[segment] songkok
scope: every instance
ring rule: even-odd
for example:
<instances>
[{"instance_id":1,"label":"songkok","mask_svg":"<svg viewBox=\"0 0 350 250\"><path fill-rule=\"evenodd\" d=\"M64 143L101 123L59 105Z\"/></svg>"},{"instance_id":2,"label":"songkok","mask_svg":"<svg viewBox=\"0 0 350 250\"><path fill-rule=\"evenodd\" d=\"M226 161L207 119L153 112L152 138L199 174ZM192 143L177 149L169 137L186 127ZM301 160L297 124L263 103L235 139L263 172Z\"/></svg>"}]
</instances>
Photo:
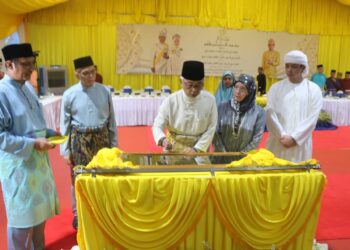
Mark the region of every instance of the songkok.
<instances>
[{"instance_id":1,"label":"songkok","mask_svg":"<svg viewBox=\"0 0 350 250\"><path fill-rule=\"evenodd\" d=\"M21 44L11 44L6 46L2 48L2 50L4 57L5 60L9 60L24 57L34 57L34 56L31 44L27 43L23 43Z\"/></svg>"},{"instance_id":2,"label":"songkok","mask_svg":"<svg viewBox=\"0 0 350 250\"><path fill-rule=\"evenodd\" d=\"M166 37L167 35L167 31L165 28L163 29L159 32L159 36L161 36Z\"/></svg>"},{"instance_id":3,"label":"songkok","mask_svg":"<svg viewBox=\"0 0 350 250\"><path fill-rule=\"evenodd\" d=\"M307 75L309 69L307 56L301 51L297 50L295 50L288 52L284 57L284 64L288 64L287 63L291 64L295 64L304 65L305 67L305 68L303 72L304 75Z\"/></svg>"},{"instance_id":4,"label":"songkok","mask_svg":"<svg viewBox=\"0 0 350 250\"><path fill-rule=\"evenodd\" d=\"M350 74L350 71L346 71L345 75L346 74Z\"/></svg>"},{"instance_id":5,"label":"songkok","mask_svg":"<svg viewBox=\"0 0 350 250\"><path fill-rule=\"evenodd\" d=\"M92 58L90 56L86 56L84 57L78 58L74 60L74 65L76 70L80 68L84 68L86 67L93 66L94 64Z\"/></svg>"},{"instance_id":6,"label":"songkok","mask_svg":"<svg viewBox=\"0 0 350 250\"><path fill-rule=\"evenodd\" d=\"M185 61L183 64L182 73L182 77L188 80L197 81L202 80L204 77L204 65L202 62L198 61Z\"/></svg>"},{"instance_id":7,"label":"songkok","mask_svg":"<svg viewBox=\"0 0 350 250\"><path fill-rule=\"evenodd\" d=\"M324 67L322 66L324 65L321 64L317 65L317 68Z\"/></svg>"},{"instance_id":8,"label":"songkok","mask_svg":"<svg viewBox=\"0 0 350 250\"><path fill-rule=\"evenodd\" d=\"M332 69L331 72L332 73L336 73L336 70Z\"/></svg>"}]
</instances>

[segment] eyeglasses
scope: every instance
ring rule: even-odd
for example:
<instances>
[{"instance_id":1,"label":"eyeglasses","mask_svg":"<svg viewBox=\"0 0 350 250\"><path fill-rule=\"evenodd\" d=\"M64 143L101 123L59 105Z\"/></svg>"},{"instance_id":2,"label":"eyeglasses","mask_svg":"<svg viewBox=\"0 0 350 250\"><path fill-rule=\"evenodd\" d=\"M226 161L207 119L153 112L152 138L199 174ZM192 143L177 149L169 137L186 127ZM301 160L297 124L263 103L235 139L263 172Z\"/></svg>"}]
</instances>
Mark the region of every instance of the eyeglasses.
<instances>
[{"instance_id":1,"label":"eyeglasses","mask_svg":"<svg viewBox=\"0 0 350 250\"><path fill-rule=\"evenodd\" d=\"M184 79L183 78L183 83L187 89L202 89L203 87L203 81L192 81Z\"/></svg>"},{"instance_id":2,"label":"eyeglasses","mask_svg":"<svg viewBox=\"0 0 350 250\"><path fill-rule=\"evenodd\" d=\"M241 94L247 94L248 92L246 88L238 87L239 86L234 86L234 91Z\"/></svg>"},{"instance_id":3,"label":"eyeglasses","mask_svg":"<svg viewBox=\"0 0 350 250\"><path fill-rule=\"evenodd\" d=\"M23 68L34 68L35 66L35 61L33 62L22 62L17 60L16 59L15 64L19 65Z\"/></svg>"},{"instance_id":4,"label":"eyeglasses","mask_svg":"<svg viewBox=\"0 0 350 250\"><path fill-rule=\"evenodd\" d=\"M92 76L94 76L96 74L96 70L94 69L90 69L92 70L81 71L80 74L85 77L87 77L91 75Z\"/></svg>"}]
</instances>

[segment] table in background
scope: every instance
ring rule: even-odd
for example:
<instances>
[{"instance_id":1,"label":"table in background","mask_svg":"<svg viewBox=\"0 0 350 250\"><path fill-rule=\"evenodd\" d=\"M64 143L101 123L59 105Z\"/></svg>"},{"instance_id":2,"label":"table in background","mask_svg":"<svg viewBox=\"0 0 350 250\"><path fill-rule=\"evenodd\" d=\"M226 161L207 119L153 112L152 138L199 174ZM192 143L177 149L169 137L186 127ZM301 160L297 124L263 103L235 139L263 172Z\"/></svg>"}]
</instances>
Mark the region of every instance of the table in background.
<instances>
[{"instance_id":1,"label":"table in background","mask_svg":"<svg viewBox=\"0 0 350 250\"><path fill-rule=\"evenodd\" d=\"M350 99L346 98L323 98L323 105L322 110L326 111L332 118L332 122L334 125L341 126L350 126ZM267 101L266 97L257 97L257 103L264 104L263 106L266 105Z\"/></svg>"},{"instance_id":2,"label":"table in background","mask_svg":"<svg viewBox=\"0 0 350 250\"><path fill-rule=\"evenodd\" d=\"M322 109L331 115L333 124L339 126L350 126L350 99L346 98L323 98L323 107Z\"/></svg>"},{"instance_id":3,"label":"table in background","mask_svg":"<svg viewBox=\"0 0 350 250\"><path fill-rule=\"evenodd\" d=\"M116 121L117 126L132 126L145 125L149 126L153 125L154 120L158 112L159 108L165 97L161 96L152 97L152 96L147 97L135 96L131 96L125 97L113 96L113 104L115 113Z\"/></svg>"},{"instance_id":4,"label":"table in background","mask_svg":"<svg viewBox=\"0 0 350 250\"><path fill-rule=\"evenodd\" d=\"M61 104L62 96L46 96L42 98L40 98L40 102L43 106L43 112L47 127L56 130L58 130L60 126L60 116Z\"/></svg>"}]
</instances>

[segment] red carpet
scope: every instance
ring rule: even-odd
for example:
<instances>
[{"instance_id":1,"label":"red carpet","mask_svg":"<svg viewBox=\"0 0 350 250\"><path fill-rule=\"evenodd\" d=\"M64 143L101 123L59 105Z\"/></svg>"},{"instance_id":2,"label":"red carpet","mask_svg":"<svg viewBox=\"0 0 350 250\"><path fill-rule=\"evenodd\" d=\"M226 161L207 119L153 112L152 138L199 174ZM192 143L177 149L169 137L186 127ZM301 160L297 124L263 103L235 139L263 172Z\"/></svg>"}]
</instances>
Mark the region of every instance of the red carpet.
<instances>
[{"instance_id":1,"label":"red carpet","mask_svg":"<svg viewBox=\"0 0 350 250\"><path fill-rule=\"evenodd\" d=\"M324 242L328 242L331 250L337 250L350 249L350 240L345 240L341 241L338 239L350 239L350 147L350 127L339 127L339 129L334 131L318 131L314 132L314 158L318 159L324 172L326 173L328 180L323 196L321 210L316 237L316 239ZM72 220L69 171L58 153L58 147L50 152L50 158L60 202L61 210L61 214L49 220L46 227L46 249L52 250L61 249L69 249L76 244L75 233L71 225ZM155 146L150 127L119 127L119 140L120 148L129 152L149 152L160 151L159 147ZM7 244L6 239L6 219L3 204L1 190L0 188L0 249L6 249ZM266 133L261 146L265 145L266 137Z\"/></svg>"}]
</instances>

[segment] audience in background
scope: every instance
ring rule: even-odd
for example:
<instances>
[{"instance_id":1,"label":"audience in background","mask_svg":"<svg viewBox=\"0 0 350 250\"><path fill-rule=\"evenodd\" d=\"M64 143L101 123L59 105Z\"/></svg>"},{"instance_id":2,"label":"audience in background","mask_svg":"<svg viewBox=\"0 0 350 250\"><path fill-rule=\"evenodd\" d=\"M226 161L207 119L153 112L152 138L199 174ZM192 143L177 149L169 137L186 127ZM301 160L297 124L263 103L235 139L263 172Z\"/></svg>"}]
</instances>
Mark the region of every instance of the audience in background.
<instances>
[{"instance_id":1,"label":"audience in background","mask_svg":"<svg viewBox=\"0 0 350 250\"><path fill-rule=\"evenodd\" d=\"M337 77L336 78L338 81L340 83L342 79L342 72L337 71L339 72L337 72Z\"/></svg>"},{"instance_id":2,"label":"audience in background","mask_svg":"<svg viewBox=\"0 0 350 250\"><path fill-rule=\"evenodd\" d=\"M103 84L101 83L103 83L103 79L102 75L98 73L98 69L96 65L93 67L95 67L96 73L95 82Z\"/></svg>"},{"instance_id":3,"label":"audience in background","mask_svg":"<svg viewBox=\"0 0 350 250\"><path fill-rule=\"evenodd\" d=\"M318 64L320 65L317 65L317 72L312 75L311 80L319 86L321 90L324 90L325 88L327 78L325 74L323 73L324 69L322 64Z\"/></svg>"},{"instance_id":4,"label":"audience in background","mask_svg":"<svg viewBox=\"0 0 350 250\"><path fill-rule=\"evenodd\" d=\"M222 78L219 84L215 94L216 104L219 105L220 103L227 102L227 101L232 99L233 93L233 85L235 81L235 79L234 74L230 71L225 71L222 76Z\"/></svg>"},{"instance_id":5,"label":"audience in background","mask_svg":"<svg viewBox=\"0 0 350 250\"><path fill-rule=\"evenodd\" d=\"M332 92L332 91L336 91L340 90L340 83L336 77L336 70L332 69L331 72L331 74L329 78L327 78L326 83L326 87L327 91Z\"/></svg>"},{"instance_id":6,"label":"audience in background","mask_svg":"<svg viewBox=\"0 0 350 250\"><path fill-rule=\"evenodd\" d=\"M269 132L266 147L278 157L294 162L304 161L312 158L312 132L315 128L318 117L322 107L322 94L320 88L314 83L305 78L308 72L308 65L307 56L301 51L295 50L287 53L284 57L285 69L287 78L273 85L267 95L266 120L266 124Z\"/></svg>"},{"instance_id":7,"label":"audience in background","mask_svg":"<svg viewBox=\"0 0 350 250\"><path fill-rule=\"evenodd\" d=\"M345 74L345 78L341 80L341 90L342 90L347 93L350 94L350 71L347 71Z\"/></svg>"},{"instance_id":8,"label":"audience in background","mask_svg":"<svg viewBox=\"0 0 350 250\"><path fill-rule=\"evenodd\" d=\"M258 87L258 91L260 95L262 95L266 94L266 75L265 75L262 67L258 67L258 73L257 77Z\"/></svg>"}]
</instances>

